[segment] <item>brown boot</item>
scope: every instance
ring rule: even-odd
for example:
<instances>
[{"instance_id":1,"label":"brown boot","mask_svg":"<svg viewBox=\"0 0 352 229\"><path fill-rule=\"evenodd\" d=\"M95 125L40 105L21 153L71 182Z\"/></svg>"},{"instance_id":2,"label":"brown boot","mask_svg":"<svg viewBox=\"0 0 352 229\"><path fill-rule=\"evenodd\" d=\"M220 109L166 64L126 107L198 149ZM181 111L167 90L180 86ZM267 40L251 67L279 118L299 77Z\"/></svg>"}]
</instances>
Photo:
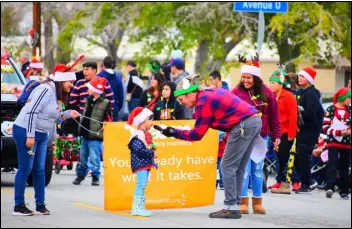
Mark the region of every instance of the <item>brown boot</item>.
<instances>
[{"instance_id":1,"label":"brown boot","mask_svg":"<svg viewBox=\"0 0 352 229\"><path fill-rule=\"evenodd\" d=\"M262 197L252 197L252 205L254 214L266 214L266 212L262 205Z\"/></svg>"},{"instance_id":2,"label":"brown boot","mask_svg":"<svg viewBox=\"0 0 352 229\"><path fill-rule=\"evenodd\" d=\"M240 210L241 214L249 214L249 206L248 208L249 202L249 197L242 197L241 200Z\"/></svg>"},{"instance_id":3,"label":"brown boot","mask_svg":"<svg viewBox=\"0 0 352 229\"><path fill-rule=\"evenodd\" d=\"M285 182L281 182L281 184L279 188L277 189L272 189L271 192L277 194L291 194L290 184Z\"/></svg>"}]
</instances>

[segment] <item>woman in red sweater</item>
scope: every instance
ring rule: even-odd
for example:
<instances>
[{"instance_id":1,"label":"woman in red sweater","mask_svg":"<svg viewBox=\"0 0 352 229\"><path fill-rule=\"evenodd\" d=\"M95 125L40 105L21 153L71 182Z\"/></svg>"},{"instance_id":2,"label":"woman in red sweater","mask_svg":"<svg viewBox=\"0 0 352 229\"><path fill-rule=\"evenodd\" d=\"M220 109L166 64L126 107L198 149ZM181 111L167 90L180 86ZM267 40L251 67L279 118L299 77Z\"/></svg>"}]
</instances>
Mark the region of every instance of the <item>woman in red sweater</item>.
<instances>
[{"instance_id":1,"label":"woman in red sweater","mask_svg":"<svg viewBox=\"0 0 352 229\"><path fill-rule=\"evenodd\" d=\"M290 187L290 183L287 183L286 177L288 161L290 156L290 150L296 137L297 129L297 102L294 96L288 89L290 86L289 78L284 70L280 69L277 71L273 72L270 78L270 86L273 93L275 94L278 105L280 123L282 132L281 141L277 151L277 157L279 161L279 172L278 176L280 181L282 181L278 189L272 189L272 193L287 194L291 193Z\"/></svg>"}]
</instances>

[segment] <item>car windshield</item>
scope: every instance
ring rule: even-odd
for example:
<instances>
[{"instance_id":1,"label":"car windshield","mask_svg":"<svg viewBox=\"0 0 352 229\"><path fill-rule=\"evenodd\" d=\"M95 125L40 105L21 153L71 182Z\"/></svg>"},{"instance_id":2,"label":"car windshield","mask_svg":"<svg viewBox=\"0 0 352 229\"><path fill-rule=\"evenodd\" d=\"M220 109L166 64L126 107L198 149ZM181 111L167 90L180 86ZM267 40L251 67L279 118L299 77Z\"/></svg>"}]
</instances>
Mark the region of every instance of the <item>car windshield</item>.
<instances>
[{"instance_id":1,"label":"car windshield","mask_svg":"<svg viewBox=\"0 0 352 229\"><path fill-rule=\"evenodd\" d=\"M23 83L19 74L21 74L20 71L15 64L11 59L5 60L6 63L6 65L2 65L4 60L2 60L1 69L1 83L8 84L14 84L23 85L24 83L24 81Z\"/></svg>"}]
</instances>

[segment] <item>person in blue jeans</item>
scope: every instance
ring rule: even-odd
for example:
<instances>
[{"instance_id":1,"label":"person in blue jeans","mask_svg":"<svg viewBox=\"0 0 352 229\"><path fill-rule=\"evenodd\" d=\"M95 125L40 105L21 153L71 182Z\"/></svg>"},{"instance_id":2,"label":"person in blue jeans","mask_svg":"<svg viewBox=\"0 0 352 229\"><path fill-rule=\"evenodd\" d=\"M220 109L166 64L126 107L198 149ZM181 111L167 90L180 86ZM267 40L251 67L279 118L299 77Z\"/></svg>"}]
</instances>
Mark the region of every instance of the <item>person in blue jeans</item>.
<instances>
[{"instance_id":1,"label":"person in blue jeans","mask_svg":"<svg viewBox=\"0 0 352 229\"><path fill-rule=\"evenodd\" d=\"M28 177L31 172L32 174L33 182L35 193L36 213L43 215L49 215L50 211L45 207L45 168L46 154L48 142L48 135L53 129L52 127L61 119L76 118L80 116L79 112L72 110L63 111L61 104L66 104L70 90L73 86L76 76L69 66L60 64L55 67L53 74L47 79L31 91L24 105L16 119L13 126L13 137L17 147L18 165L18 170L15 177L15 196L14 194L15 205L13 213L14 216L31 216L35 213L26 207L24 195Z\"/></svg>"},{"instance_id":2,"label":"person in blue jeans","mask_svg":"<svg viewBox=\"0 0 352 229\"><path fill-rule=\"evenodd\" d=\"M77 171L77 176L73 182L74 185L80 185L87 175L88 171L88 158L90 158L92 173L92 179L91 186L100 186L99 178L101 174L100 169L100 155L102 150L104 121L112 121L111 108L111 102L102 95L107 81L105 78L97 77L91 80L88 84L88 92L89 96L86 102L85 108L80 120L80 124L78 130L79 136L82 136L80 151L80 162Z\"/></svg>"},{"instance_id":3,"label":"person in blue jeans","mask_svg":"<svg viewBox=\"0 0 352 229\"><path fill-rule=\"evenodd\" d=\"M131 113L128 120L127 124L131 126L138 126L137 130L134 131L128 146L131 152L131 170L137 176L136 186L133 198L132 209L131 214L135 216L140 216L149 217L153 215L153 213L145 209L145 205L146 199L145 194L145 190L148 183L149 175L150 171L153 167L158 168L154 160L155 156L155 146L152 141L152 137L149 131L152 126L153 114L149 109L141 107L136 107Z\"/></svg>"}]
</instances>

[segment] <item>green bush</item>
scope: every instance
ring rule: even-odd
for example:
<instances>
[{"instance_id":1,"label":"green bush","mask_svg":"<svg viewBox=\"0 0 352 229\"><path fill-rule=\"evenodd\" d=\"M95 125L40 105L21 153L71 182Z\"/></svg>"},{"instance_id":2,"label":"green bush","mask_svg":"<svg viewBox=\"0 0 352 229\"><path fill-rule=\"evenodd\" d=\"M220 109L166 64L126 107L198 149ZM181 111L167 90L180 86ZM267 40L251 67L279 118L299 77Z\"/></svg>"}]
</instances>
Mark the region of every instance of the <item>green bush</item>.
<instances>
[{"instance_id":1,"label":"green bush","mask_svg":"<svg viewBox=\"0 0 352 229\"><path fill-rule=\"evenodd\" d=\"M333 102L333 98L331 97L323 97L322 102L324 103L328 103Z\"/></svg>"}]
</instances>

